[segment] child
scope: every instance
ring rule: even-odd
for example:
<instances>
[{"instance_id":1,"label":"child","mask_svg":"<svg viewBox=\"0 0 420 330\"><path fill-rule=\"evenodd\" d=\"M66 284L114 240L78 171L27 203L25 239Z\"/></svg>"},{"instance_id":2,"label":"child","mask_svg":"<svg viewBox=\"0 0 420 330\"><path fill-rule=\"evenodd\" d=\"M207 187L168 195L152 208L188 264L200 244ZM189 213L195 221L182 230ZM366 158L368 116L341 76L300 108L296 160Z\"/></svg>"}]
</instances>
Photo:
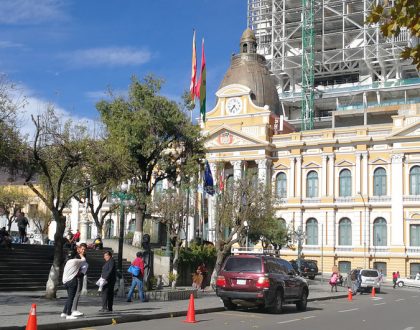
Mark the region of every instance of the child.
<instances>
[{"instance_id":1,"label":"child","mask_svg":"<svg viewBox=\"0 0 420 330\"><path fill-rule=\"evenodd\" d=\"M335 292L337 292L337 288L338 274L335 272L334 272L331 277L329 283L331 286L331 292L333 292L333 288L335 288Z\"/></svg>"}]
</instances>

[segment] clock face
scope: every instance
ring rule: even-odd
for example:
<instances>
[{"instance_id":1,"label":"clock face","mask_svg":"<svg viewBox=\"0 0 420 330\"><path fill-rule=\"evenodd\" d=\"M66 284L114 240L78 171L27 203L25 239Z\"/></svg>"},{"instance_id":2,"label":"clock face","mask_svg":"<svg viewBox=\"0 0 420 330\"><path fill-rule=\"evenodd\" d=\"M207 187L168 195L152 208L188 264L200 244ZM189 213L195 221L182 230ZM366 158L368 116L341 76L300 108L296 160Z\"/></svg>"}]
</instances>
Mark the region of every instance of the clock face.
<instances>
[{"instance_id":1,"label":"clock face","mask_svg":"<svg viewBox=\"0 0 420 330\"><path fill-rule=\"evenodd\" d=\"M227 109L230 114L237 114L241 112L242 108L242 102L240 98L236 97L234 98L230 98L227 102Z\"/></svg>"}]
</instances>

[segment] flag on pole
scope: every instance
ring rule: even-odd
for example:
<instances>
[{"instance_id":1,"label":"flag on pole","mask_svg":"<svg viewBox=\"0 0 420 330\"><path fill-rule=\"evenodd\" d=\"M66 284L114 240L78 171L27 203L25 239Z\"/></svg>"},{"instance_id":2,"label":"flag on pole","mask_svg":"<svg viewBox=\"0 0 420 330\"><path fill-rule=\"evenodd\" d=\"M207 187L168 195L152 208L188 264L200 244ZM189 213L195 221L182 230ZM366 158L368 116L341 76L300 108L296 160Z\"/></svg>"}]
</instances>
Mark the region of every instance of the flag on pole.
<instances>
[{"instance_id":1,"label":"flag on pole","mask_svg":"<svg viewBox=\"0 0 420 330\"><path fill-rule=\"evenodd\" d=\"M201 65L201 69L199 81L196 88L196 94L197 96L200 100L200 112L202 119L203 123L207 119L205 118L206 112L206 64L204 46L204 37L202 40L202 48Z\"/></svg>"},{"instance_id":2,"label":"flag on pole","mask_svg":"<svg viewBox=\"0 0 420 330\"><path fill-rule=\"evenodd\" d=\"M196 90L196 86L197 82L196 81L197 67L196 48L196 33L194 29L193 33L192 52L192 70L191 75L190 92L192 103L195 104Z\"/></svg>"},{"instance_id":3,"label":"flag on pole","mask_svg":"<svg viewBox=\"0 0 420 330\"><path fill-rule=\"evenodd\" d=\"M204 191L208 194L212 196L214 195L214 183L212 174L208 161L205 162L204 182Z\"/></svg>"}]
</instances>

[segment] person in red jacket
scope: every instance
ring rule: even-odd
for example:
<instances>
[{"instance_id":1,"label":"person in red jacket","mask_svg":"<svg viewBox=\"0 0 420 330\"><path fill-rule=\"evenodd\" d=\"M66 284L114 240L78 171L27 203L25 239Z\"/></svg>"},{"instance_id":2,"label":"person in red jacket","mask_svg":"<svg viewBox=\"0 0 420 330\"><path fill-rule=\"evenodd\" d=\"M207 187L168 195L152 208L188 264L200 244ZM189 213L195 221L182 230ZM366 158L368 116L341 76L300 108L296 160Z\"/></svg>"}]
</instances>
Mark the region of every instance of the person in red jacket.
<instances>
[{"instance_id":1,"label":"person in red jacket","mask_svg":"<svg viewBox=\"0 0 420 330\"><path fill-rule=\"evenodd\" d=\"M139 298L140 298L142 302L146 301L143 289L143 285L144 265L144 261L142 257L142 253L141 252L137 252L136 257L132 263L131 265L136 267L140 270L138 274L133 274L132 272L132 281L130 289L128 294L127 301L128 302L132 302L132 298L134 291L135 288L138 287Z\"/></svg>"}]
</instances>

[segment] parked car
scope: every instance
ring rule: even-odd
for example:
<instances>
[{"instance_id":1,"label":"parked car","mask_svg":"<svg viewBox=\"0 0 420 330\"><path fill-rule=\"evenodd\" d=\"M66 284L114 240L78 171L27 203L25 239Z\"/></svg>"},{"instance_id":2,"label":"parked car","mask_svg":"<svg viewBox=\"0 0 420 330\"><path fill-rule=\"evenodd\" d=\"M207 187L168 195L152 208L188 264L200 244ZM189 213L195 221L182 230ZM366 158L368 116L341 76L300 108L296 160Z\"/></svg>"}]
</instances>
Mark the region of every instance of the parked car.
<instances>
[{"instance_id":1,"label":"parked car","mask_svg":"<svg viewBox=\"0 0 420 330\"><path fill-rule=\"evenodd\" d=\"M379 293L381 289L381 285L382 279L380 274L378 270L374 269L358 269L356 270L352 270L352 274L354 271L355 273L354 277L357 279L359 278L358 273L360 273L360 278L361 282L358 291L363 292L369 292L372 290L373 286L378 294Z\"/></svg>"},{"instance_id":2,"label":"parked car","mask_svg":"<svg viewBox=\"0 0 420 330\"><path fill-rule=\"evenodd\" d=\"M397 281L397 285L400 287L406 286L413 287L420 287L420 277L418 276L417 276L413 278L399 278Z\"/></svg>"},{"instance_id":3,"label":"parked car","mask_svg":"<svg viewBox=\"0 0 420 330\"><path fill-rule=\"evenodd\" d=\"M292 260L291 263L295 271L302 276L307 277L312 280L315 279L315 276L320 274L318 270L317 262L316 260L302 259L296 259L298 260ZM300 268L299 270L298 264L299 260L300 260Z\"/></svg>"},{"instance_id":4,"label":"parked car","mask_svg":"<svg viewBox=\"0 0 420 330\"><path fill-rule=\"evenodd\" d=\"M309 289L306 280L297 275L292 266L288 261L268 255L262 255L243 254L229 256L225 261L218 275L216 282L216 293L222 300L226 309L231 310L236 309L237 305L246 306L258 306L261 308L265 308L274 313L281 313L283 308L283 304L296 304L297 309L301 311L305 311L307 306L307 298L309 294Z\"/></svg>"}]
</instances>

